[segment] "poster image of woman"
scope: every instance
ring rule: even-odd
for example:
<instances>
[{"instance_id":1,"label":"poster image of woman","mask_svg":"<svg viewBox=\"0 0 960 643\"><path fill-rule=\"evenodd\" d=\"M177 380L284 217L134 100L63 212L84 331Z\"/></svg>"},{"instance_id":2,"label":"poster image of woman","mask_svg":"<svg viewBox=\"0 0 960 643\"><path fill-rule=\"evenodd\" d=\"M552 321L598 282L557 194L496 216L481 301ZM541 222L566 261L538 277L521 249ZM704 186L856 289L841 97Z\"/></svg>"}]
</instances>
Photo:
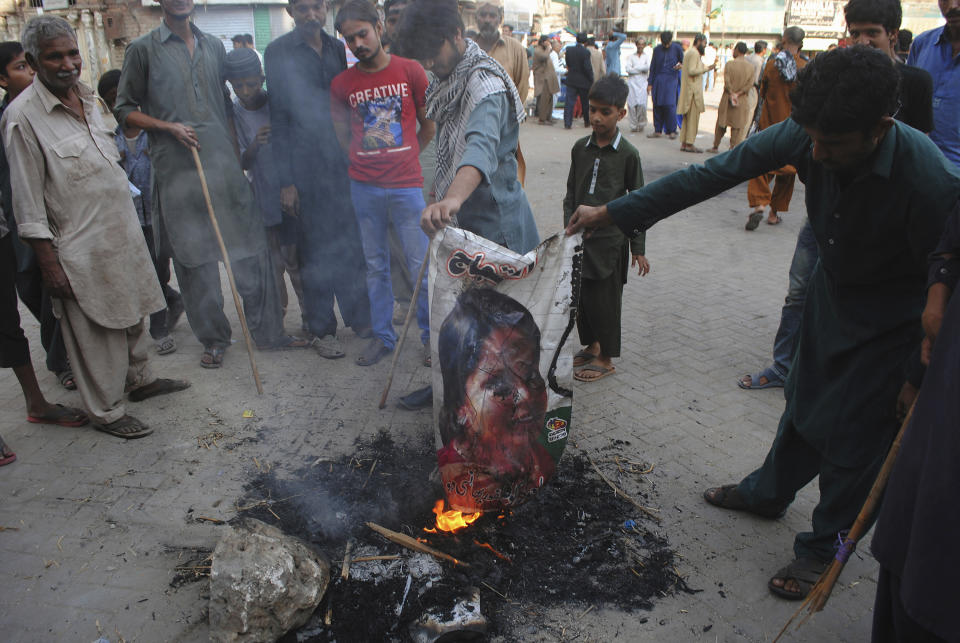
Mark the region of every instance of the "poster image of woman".
<instances>
[{"instance_id":1,"label":"poster image of woman","mask_svg":"<svg viewBox=\"0 0 960 643\"><path fill-rule=\"evenodd\" d=\"M442 324L438 336L439 360L443 384L443 399L439 421L443 447L438 452L438 464L448 505L462 512L492 511L520 504L527 499L554 474L555 462L541 442L547 405L547 391L539 366L541 354L541 334L530 312L516 300L492 289L471 288L459 295L453 308Z\"/></svg>"}]
</instances>

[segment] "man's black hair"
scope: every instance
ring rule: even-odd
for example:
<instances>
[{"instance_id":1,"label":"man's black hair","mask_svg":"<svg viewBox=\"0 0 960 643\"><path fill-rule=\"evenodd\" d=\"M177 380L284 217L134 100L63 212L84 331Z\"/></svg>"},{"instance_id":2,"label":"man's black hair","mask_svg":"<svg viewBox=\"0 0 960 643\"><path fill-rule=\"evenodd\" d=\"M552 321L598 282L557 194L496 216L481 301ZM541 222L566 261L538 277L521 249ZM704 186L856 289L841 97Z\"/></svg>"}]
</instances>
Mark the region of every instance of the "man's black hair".
<instances>
[{"instance_id":1,"label":"man's black hair","mask_svg":"<svg viewBox=\"0 0 960 643\"><path fill-rule=\"evenodd\" d=\"M454 41L458 31L463 34L464 26L459 11L457 0L418 0L409 5L404 11L398 27L395 44L398 55L419 60L427 60L435 57L445 41Z\"/></svg>"},{"instance_id":2,"label":"man's black hair","mask_svg":"<svg viewBox=\"0 0 960 643\"><path fill-rule=\"evenodd\" d=\"M337 31L342 33L342 24L348 21L358 21L370 23L372 25L378 24L380 20L376 7L367 0L350 0L343 5L336 15L334 26Z\"/></svg>"},{"instance_id":3,"label":"man's black hair","mask_svg":"<svg viewBox=\"0 0 960 643\"><path fill-rule=\"evenodd\" d=\"M616 73L611 73L602 77L593 84L589 91L588 98L604 104L613 106L622 109L625 107L629 90L627 85Z\"/></svg>"},{"instance_id":4,"label":"man's black hair","mask_svg":"<svg viewBox=\"0 0 960 643\"><path fill-rule=\"evenodd\" d=\"M17 57L22 54L24 50L20 42L16 41L8 41L0 43L0 75L6 76L7 72L7 66Z\"/></svg>"},{"instance_id":5,"label":"man's black hair","mask_svg":"<svg viewBox=\"0 0 960 643\"><path fill-rule=\"evenodd\" d=\"M236 34L231 38L231 42L236 43L244 44L245 42L245 38L243 34Z\"/></svg>"},{"instance_id":6,"label":"man's black hair","mask_svg":"<svg viewBox=\"0 0 960 643\"><path fill-rule=\"evenodd\" d=\"M822 133L832 135L856 132L867 132L877 125L881 118L895 114L899 92L899 74L889 56L871 47L859 45L851 48L838 48L818 55L800 73L795 87L790 94L792 109L791 117L801 126L813 128Z\"/></svg>"},{"instance_id":7,"label":"man's black hair","mask_svg":"<svg viewBox=\"0 0 960 643\"><path fill-rule=\"evenodd\" d=\"M747 54L748 50L746 43L741 41L741 42L736 43L733 50L743 55Z\"/></svg>"},{"instance_id":8,"label":"man's black hair","mask_svg":"<svg viewBox=\"0 0 960 643\"><path fill-rule=\"evenodd\" d=\"M909 52L913 39L913 31L906 29L900 29L898 35L897 50L901 52Z\"/></svg>"},{"instance_id":9,"label":"man's black hair","mask_svg":"<svg viewBox=\"0 0 960 643\"><path fill-rule=\"evenodd\" d=\"M97 92L100 97L104 97L107 92L118 87L121 75L121 70L117 69L112 69L103 73L98 81Z\"/></svg>"},{"instance_id":10,"label":"man's black hair","mask_svg":"<svg viewBox=\"0 0 960 643\"><path fill-rule=\"evenodd\" d=\"M544 41L549 41L550 37L546 35L541 35L538 40L538 44L542 45Z\"/></svg>"},{"instance_id":11,"label":"man's black hair","mask_svg":"<svg viewBox=\"0 0 960 643\"><path fill-rule=\"evenodd\" d=\"M502 28L506 28L509 29L511 33L515 30L514 29L512 25L508 24L504 24L503 23Z\"/></svg>"},{"instance_id":12,"label":"man's black hair","mask_svg":"<svg viewBox=\"0 0 960 643\"><path fill-rule=\"evenodd\" d=\"M578 32L576 35L576 42L582 45L588 43L588 38L586 32Z\"/></svg>"},{"instance_id":13,"label":"man's black hair","mask_svg":"<svg viewBox=\"0 0 960 643\"><path fill-rule=\"evenodd\" d=\"M383 7L384 15L388 16L390 11L394 5L405 5L409 4L410 0L385 0Z\"/></svg>"},{"instance_id":14,"label":"man's black hair","mask_svg":"<svg viewBox=\"0 0 960 643\"><path fill-rule=\"evenodd\" d=\"M248 33L249 34L243 34L243 38L245 43L250 45L254 45L254 39L253 35Z\"/></svg>"},{"instance_id":15,"label":"man's black hair","mask_svg":"<svg viewBox=\"0 0 960 643\"><path fill-rule=\"evenodd\" d=\"M668 46L672 42L673 38L673 33L669 31L662 31L659 36L661 42L664 46Z\"/></svg>"},{"instance_id":16,"label":"man's black hair","mask_svg":"<svg viewBox=\"0 0 960 643\"><path fill-rule=\"evenodd\" d=\"M754 53L758 54L762 53L768 46L768 42L761 40L757 40L754 45Z\"/></svg>"},{"instance_id":17,"label":"man's black hair","mask_svg":"<svg viewBox=\"0 0 960 643\"><path fill-rule=\"evenodd\" d=\"M589 37L587 40L587 45L592 47L597 48L597 46L596 39L593 37Z\"/></svg>"},{"instance_id":18,"label":"man's black hair","mask_svg":"<svg viewBox=\"0 0 960 643\"><path fill-rule=\"evenodd\" d=\"M694 46L699 42L706 42L706 37L704 34L700 33L695 35L692 42Z\"/></svg>"},{"instance_id":19,"label":"man's black hair","mask_svg":"<svg viewBox=\"0 0 960 643\"><path fill-rule=\"evenodd\" d=\"M899 0L850 0L844 7L844 14L847 25L854 23L860 23L881 24L889 35L899 29L902 22L902 8Z\"/></svg>"}]
</instances>

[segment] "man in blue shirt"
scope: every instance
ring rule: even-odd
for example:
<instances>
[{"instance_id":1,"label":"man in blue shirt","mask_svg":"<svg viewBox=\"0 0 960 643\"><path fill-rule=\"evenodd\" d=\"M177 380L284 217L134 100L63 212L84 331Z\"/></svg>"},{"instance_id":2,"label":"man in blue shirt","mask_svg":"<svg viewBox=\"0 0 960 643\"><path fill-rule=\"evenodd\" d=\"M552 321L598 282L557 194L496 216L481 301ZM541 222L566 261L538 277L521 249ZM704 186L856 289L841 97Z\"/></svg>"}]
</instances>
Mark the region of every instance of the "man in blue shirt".
<instances>
[{"instance_id":1,"label":"man in blue shirt","mask_svg":"<svg viewBox=\"0 0 960 643\"><path fill-rule=\"evenodd\" d=\"M604 49L606 69L607 73L611 74L621 75L621 67L620 54L621 46L626 39L626 35L619 32L613 32L610 39L606 44Z\"/></svg>"},{"instance_id":2,"label":"man in blue shirt","mask_svg":"<svg viewBox=\"0 0 960 643\"><path fill-rule=\"evenodd\" d=\"M676 138L677 121L676 112L681 69L684 52L680 45L674 42L672 32L665 31L660 34L661 45L654 48L648 79L648 90L652 95L654 126L655 131L647 136L654 139L666 133L672 139Z\"/></svg>"},{"instance_id":3,"label":"man in blue shirt","mask_svg":"<svg viewBox=\"0 0 960 643\"><path fill-rule=\"evenodd\" d=\"M926 69L932 77L934 86L933 101L934 127L929 136L950 161L960 167L960 0L938 0L940 10L947 22L944 26L924 32L914 39L906 64Z\"/></svg>"}]
</instances>

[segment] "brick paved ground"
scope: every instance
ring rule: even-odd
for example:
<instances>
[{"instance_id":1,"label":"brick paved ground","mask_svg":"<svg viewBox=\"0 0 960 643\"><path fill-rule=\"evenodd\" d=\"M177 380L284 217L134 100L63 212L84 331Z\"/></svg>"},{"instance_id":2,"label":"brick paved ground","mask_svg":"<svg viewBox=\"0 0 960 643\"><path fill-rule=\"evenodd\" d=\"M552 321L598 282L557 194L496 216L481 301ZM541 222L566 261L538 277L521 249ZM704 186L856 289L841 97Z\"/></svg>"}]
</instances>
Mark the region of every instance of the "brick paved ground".
<instances>
[{"instance_id":1,"label":"brick paved ground","mask_svg":"<svg viewBox=\"0 0 960 643\"><path fill-rule=\"evenodd\" d=\"M132 411L157 429L153 437L126 443L91 430L44 427L26 424L19 389L11 371L0 372L0 428L20 460L0 470L0 526L17 529L0 531L0 628L6 641L91 641L101 633L111 640L198 641L207 639L202 582L174 589L168 587L178 554L164 552L163 546L214 546L221 527L191 520L188 513L229 520L244 483L265 463L281 468L304 457L348 453L355 438L386 428L400 440L429 431L427 414L374 409L388 362L364 370L351 362L362 343L348 331L342 332L350 357L333 363L303 352L257 354L267 395L256 397L241 344L230 350L222 371L206 372L197 365L200 348L184 322L173 333L181 349L152 361L160 375L186 377L194 383L190 392L133 405ZM661 530L682 557L677 570L701 593L663 598L651 612L627 613L598 606L580 619L581 610L552 613L556 625L515 633L516 640L660 640L767 641L773 637L796 606L773 598L765 587L769 575L792 558L792 533L807 526L818 492L808 486L781 521L772 522L724 512L706 505L699 496L708 485L735 481L762 462L784 404L781 389L745 393L734 385L737 375L767 365L786 285L787 269L803 213L801 185L782 225L745 233L746 191L743 185L654 227L646 241L653 272L645 278L632 277L625 293L624 350L616 376L576 388L574 438L586 449L625 439L624 455L657 465L647 479L663 517ZM559 230L570 145L588 130L544 127L525 123L521 139L528 164L527 187L543 236ZM790 641L867 641L877 565L866 553L850 562L826 611L811 619ZM641 152L648 182L700 157L679 153L679 142L630 135ZM394 392L409 390L427 379L411 346L394 381ZM40 383L53 401L78 405L78 395L65 391L43 370ZM714 111L710 109L702 121L699 145L709 147ZM27 320L36 365L43 364L34 322ZM198 447L198 437L219 431L224 437L210 448ZM299 316L294 310L287 319L292 332ZM246 408L256 412L253 420L240 416Z\"/></svg>"}]
</instances>

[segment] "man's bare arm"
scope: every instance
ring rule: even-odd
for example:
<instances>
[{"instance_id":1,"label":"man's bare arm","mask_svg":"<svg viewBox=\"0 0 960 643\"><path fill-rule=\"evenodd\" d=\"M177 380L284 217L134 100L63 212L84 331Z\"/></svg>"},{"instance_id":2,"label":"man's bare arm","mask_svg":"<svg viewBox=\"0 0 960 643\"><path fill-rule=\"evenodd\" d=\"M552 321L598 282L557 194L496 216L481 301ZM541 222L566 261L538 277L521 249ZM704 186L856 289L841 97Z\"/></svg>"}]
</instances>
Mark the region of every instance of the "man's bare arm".
<instances>
[{"instance_id":1,"label":"man's bare arm","mask_svg":"<svg viewBox=\"0 0 960 643\"><path fill-rule=\"evenodd\" d=\"M41 270L43 282L54 298L63 299L75 299L68 279L60 263L55 249L51 241L47 239L26 239L36 255L38 265Z\"/></svg>"}]
</instances>

